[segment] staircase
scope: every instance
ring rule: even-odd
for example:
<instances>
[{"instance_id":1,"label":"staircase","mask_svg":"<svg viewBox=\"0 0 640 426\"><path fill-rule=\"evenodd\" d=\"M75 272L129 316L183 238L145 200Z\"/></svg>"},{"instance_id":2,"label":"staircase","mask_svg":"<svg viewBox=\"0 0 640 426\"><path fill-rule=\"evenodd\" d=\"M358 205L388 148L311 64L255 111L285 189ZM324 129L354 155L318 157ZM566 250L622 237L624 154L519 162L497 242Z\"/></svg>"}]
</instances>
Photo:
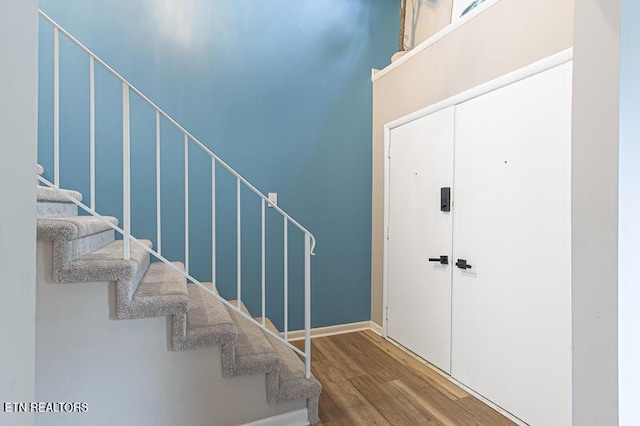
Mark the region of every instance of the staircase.
<instances>
[{"instance_id":1,"label":"staircase","mask_svg":"<svg viewBox=\"0 0 640 426\"><path fill-rule=\"evenodd\" d=\"M228 378L242 376L265 375L266 399L269 405L279 405L298 400L306 400L308 422L313 425L318 421L317 411L321 385L310 373L310 266L315 240L313 235L266 197L110 67L40 10L41 17L52 26L54 33L54 100L53 183L42 176L45 170L39 165L37 172L37 237L39 242L52 244L51 283L80 283L113 282L114 302L112 320L135 320L168 317L167 326L168 347L172 352L219 346L222 376ZM156 111L158 160L160 155L160 120L166 120L184 134L185 164L185 262L174 262L164 257L160 247L156 250L151 240L137 239L131 233L131 146L129 100L131 93L139 97ZM233 176L237 183L237 272L237 300L228 301L221 297L214 282L204 282L191 275L189 268L189 198L188 149L191 144L197 146L211 157L213 234L212 274L215 282L215 219L215 170L218 165ZM83 194L60 187L59 37L61 33L89 56L91 77L91 164L90 205L83 204ZM116 217L100 215L95 208L95 105L94 66L101 65L122 83L123 143L123 226ZM261 200L262 216L262 310L255 319L242 301L241 257L240 190L242 186L249 188ZM284 218L285 275L284 331L279 331L265 315L265 209L268 205ZM287 232L289 224L304 232L305 350L300 350L288 342L287 261ZM160 168L158 161L157 174L158 213L157 242L161 245ZM219 424L212 418L211 425Z\"/></svg>"},{"instance_id":2,"label":"staircase","mask_svg":"<svg viewBox=\"0 0 640 426\"><path fill-rule=\"evenodd\" d=\"M53 242L53 281L61 283L100 282L107 281L116 282L116 319L129 320L158 317L171 317L170 345L174 352L210 346L221 346L223 377L266 374L266 396L269 404L280 404L299 399L306 399L310 425L316 424L318 403L321 385L313 376L306 378L304 363L295 352L274 336L281 334L266 317L265 322L271 333L267 333L245 317L251 315L244 304L240 301L241 314L195 284L187 283L182 263L176 262L170 265L162 262L150 263L150 253L137 245L132 246L130 260L123 257L124 242L115 238L115 231L101 220L92 216L78 216L78 208L69 198L82 202L82 195L74 191L37 186L37 240ZM119 221L113 217L102 218L116 227ZM204 283L210 290L220 297L211 283ZM142 239L143 246L151 248L153 243Z\"/></svg>"}]
</instances>

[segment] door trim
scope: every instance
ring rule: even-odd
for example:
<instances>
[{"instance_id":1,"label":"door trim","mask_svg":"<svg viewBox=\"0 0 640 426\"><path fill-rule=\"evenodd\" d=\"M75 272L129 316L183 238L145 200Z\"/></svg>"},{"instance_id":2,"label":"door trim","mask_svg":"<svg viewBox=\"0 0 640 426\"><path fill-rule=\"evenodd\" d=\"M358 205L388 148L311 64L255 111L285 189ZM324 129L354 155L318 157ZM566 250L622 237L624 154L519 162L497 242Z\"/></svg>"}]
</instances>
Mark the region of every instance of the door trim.
<instances>
[{"instance_id":1,"label":"door trim","mask_svg":"<svg viewBox=\"0 0 640 426\"><path fill-rule=\"evenodd\" d=\"M565 64L573 60L573 47L563 51L483 84L471 89L395 120L384 125L384 232L383 255L383 337L387 338L388 278L389 269L388 265L389 257L388 253L389 207L389 196L390 178L389 174L390 160L390 137L392 129L452 106L462 103L551 69Z\"/></svg>"}]
</instances>

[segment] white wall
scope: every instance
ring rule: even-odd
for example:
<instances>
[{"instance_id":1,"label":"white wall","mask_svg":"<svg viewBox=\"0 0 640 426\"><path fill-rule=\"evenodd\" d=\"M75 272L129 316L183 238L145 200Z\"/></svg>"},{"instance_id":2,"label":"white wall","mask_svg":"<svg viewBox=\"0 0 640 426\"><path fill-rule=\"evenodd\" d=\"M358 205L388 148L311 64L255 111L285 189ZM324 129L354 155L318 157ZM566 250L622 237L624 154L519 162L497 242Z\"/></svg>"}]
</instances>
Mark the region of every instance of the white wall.
<instances>
[{"instance_id":1,"label":"white wall","mask_svg":"<svg viewBox=\"0 0 640 426\"><path fill-rule=\"evenodd\" d=\"M618 422L618 191L619 66L620 0L576 0L575 5L573 123L572 156L572 292L573 376L573 424L581 426L615 426Z\"/></svg>"},{"instance_id":2,"label":"white wall","mask_svg":"<svg viewBox=\"0 0 640 426\"><path fill-rule=\"evenodd\" d=\"M640 269L637 264L640 259L640 47L637 43L640 39L640 3L636 0L622 0L622 11L620 113L620 128L619 251L619 356L620 425L640 425L640 413L636 407L640 391Z\"/></svg>"},{"instance_id":3,"label":"white wall","mask_svg":"<svg viewBox=\"0 0 640 426\"><path fill-rule=\"evenodd\" d=\"M0 333L2 340L0 347L0 402L29 402L34 400L35 339L35 179L37 119L37 0L17 0L0 2L0 183L0 267ZM0 405L0 424L23 425L32 425L34 420L31 414L4 414Z\"/></svg>"}]
</instances>

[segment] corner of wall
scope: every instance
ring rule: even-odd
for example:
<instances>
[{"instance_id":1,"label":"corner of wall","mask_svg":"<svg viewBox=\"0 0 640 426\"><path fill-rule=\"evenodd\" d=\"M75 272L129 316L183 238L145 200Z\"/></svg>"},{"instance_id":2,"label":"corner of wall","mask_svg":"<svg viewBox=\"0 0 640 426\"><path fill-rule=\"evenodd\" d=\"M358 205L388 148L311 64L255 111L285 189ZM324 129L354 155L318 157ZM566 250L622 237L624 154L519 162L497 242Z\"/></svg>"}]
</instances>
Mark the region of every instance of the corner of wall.
<instances>
[{"instance_id":1,"label":"corner of wall","mask_svg":"<svg viewBox=\"0 0 640 426\"><path fill-rule=\"evenodd\" d=\"M0 158L0 197L5 201L0 208L0 280L3 289L0 299L0 331L5 343L0 353L0 402L32 402L35 398L35 264L36 259L35 186L38 87L37 68L38 17L36 0L24 0L16 2L3 2L0 8L0 38L2 42L2 59L0 63L0 144L2 151ZM10 415L12 425L34 425L34 413L6 414L3 409L0 413L0 423Z\"/></svg>"},{"instance_id":2,"label":"corner of wall","mask_svg":"<svg viewBox=\"0 0 640 426\"><path fill-rule=\"evenodd\" d=\"M574 69L572 159L572 250L573 424L589 426L618 424L618 251L619 92L620 0L606 1L575 1Z\"/></svg>"}]
</instances>

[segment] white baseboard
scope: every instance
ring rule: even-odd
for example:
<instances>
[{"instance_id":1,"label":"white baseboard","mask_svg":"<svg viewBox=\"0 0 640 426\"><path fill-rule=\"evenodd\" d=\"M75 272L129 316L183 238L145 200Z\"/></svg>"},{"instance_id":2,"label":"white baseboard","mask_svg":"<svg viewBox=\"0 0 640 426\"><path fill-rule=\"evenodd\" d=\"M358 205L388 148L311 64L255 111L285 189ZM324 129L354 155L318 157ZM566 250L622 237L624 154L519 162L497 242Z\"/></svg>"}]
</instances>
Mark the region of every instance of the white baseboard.
<instances>
[{"instance_id":1,"label":"white baseboard","mask_svg":"<svg viewBox=\"0 0 640 426\"><path fill-rule=\"evenodd\" d=\"M309 426L307 408L302 409L279 415L244 424L240 426Z\"/></svg>"},{"instance_id":2,"label":"white baseboard","mask_svg":"<svg viewBox=\"0 0 640 426\"><path fill-rule=\"evenodd\" d=\"M383 336L383 327L372 321L370 321L370 329L375 333L381 336Z\"/></svg>"},{"instance_id":3,"label":"white baseboard","mask_svg":"<svg viewBox=\"0 0 640 426\"><path fill-rule=\"evenodd\" d=\"M372 329L370 328L371 321L364 321L362 322L350 323L324 327L320 327L311 329L311 336L312 338L329 336L361 331ZM297 330L288 332L288 341L294 341L303 340L305 336L305 330Z\"/></svg>"}]
</instances>

